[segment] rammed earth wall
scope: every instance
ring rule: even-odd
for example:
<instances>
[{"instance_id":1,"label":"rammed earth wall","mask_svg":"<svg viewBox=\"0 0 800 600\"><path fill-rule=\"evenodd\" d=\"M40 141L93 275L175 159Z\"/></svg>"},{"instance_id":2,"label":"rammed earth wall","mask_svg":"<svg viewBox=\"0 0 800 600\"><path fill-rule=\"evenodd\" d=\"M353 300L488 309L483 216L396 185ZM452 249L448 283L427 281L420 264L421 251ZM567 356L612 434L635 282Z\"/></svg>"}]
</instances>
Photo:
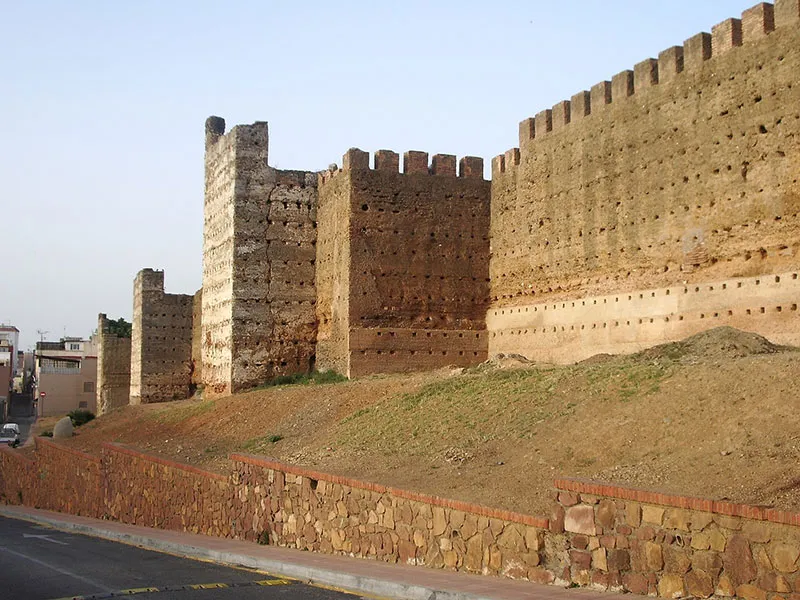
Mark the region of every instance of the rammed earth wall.
<instances>
[{"instance_id":1,"label":"rammed earth wall","mask_svg":"<svg viewBox=\"0 0 800 600\"><path fill-rule=\"evenodd\" d=\"M800 1L779 0L773 5L763 3L698 35L592 87L520 123L520 146L493 160L490 270L492 305L488 313L489 352L517 352L536 360L573 361L598 352L623 352L675 339L724 323L769 336L779 331L783 341L800 342L797 321L773 309L783 303L769 294L785 295L786 289L760 288L758 300L729 292L724 299L708 294L662 300L662 292L669 287L720 287L734 279L766 279L796 270L800 241L800 115L797 108L800 104ZM578 300L602 300L647 292L649 306L627 302L597 308L599 312L575 310L542 316L545 309L570 307ZM765 316L746 318L753 306L767 309Z\"/></svg>"},{"instance_id":2,"label":"rammed earth wall","mask_svg":"<svg viewBox=\"0 0 800 600\"><path fill-rule=\"evenodd\" d=\"M740 597L749 600L798 600L800 596L800 514L573 480L557 480L554 506L549 519L514 513L317 472L255 456L233 454L231 476L220 475L113 444L104 444L101 457L92 456L39 438L34 461L9 448L0 448L0 500L7 502L149 526L259 542L309 550L566 585L575 585L667 597Z\"/></svg>"}]
</instances>

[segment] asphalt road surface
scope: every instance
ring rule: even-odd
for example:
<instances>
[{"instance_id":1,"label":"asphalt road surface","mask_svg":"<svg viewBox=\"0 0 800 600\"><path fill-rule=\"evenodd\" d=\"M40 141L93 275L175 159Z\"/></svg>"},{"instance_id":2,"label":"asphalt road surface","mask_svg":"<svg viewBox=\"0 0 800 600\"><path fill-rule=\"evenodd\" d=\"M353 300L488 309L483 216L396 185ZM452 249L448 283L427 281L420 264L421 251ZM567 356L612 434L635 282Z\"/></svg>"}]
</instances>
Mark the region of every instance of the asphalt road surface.
<instances>
[{"instance_id":1,"label":"asphalt road surface","mask_svg":"<svg viewBox=\"0 0 800 600\"><path fill-rule=\"evenodd\" d=\"M119 543L60 531L24 521L0 517L0 597L4 600L47 600L69 598L99 599L103 598L128 597L145 600L232 600L269 599L292 600L353 600L358 597L335 591L309 586L294 581L273 577L248 569L232 568L150 551Z\"/></svg>"}]
</instances>

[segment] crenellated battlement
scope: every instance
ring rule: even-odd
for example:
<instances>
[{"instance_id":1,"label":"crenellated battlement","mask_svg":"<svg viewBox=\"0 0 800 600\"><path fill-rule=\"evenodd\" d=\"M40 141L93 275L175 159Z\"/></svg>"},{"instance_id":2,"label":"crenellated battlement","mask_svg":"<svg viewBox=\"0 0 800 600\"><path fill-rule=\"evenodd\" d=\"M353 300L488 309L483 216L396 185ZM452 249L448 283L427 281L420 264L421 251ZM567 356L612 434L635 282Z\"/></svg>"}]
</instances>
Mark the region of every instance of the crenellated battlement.
<instances>
[{"instance_id":1,"label":"crenellated battlement","mask_svg":"<svg viewBox=\"0 0 800 600\"><path fill-rule=\"evenodd\" d=\"M776 0L775 4L760 3L744 11L740 18L729 18L714 26L711 33L701 32L684 41L683 46L674 46L659 53L657 59L649 58L635 65L632 70L626 70L614 75L610 81L602 81L575 95L569 100L565 100L520 122L519 131L520 148L524 148L529 141L560 129L574 121L602 112L608 105L622 101L648 88L672 82L683 74L699 71L707 61L725 54L733 49L759 40L777 29L795 27L800 23L800 0ZM506 172L504 168L496 171L500 173Z\"/></svg>"},{"instance_id":2,"label":"crenellated battlement","mask_svg":"<svg viewBox=\"0 0 800 600\"><path fill-rule=\"evenodd\" d=\"M476 179L483 179L483 158L471 156L464 156L459 161L455 155L443 154L436 154L429 158L429 153L421 151L407 151L403 153L402 170L400 163L400 155L394 151L383 149L375 151L372 162L369 153L357 148L351 148L342 156L342 169L331 168L320 173L321 183L326 183L342 172L361 171L368 170L382 172L400 173L406 175L429 175L445 177Z\"/></svg>"}]
</instances>

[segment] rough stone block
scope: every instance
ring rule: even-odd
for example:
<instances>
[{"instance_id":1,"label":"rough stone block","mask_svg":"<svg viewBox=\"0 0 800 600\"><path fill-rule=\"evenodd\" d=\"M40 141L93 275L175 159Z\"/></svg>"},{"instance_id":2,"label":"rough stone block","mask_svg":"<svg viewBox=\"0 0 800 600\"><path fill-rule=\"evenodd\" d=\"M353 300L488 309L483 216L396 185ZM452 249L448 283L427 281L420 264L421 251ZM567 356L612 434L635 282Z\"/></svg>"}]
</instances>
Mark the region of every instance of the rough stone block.
<instances>
[{"instance_id":1,"label":"rough stone block","mask_svg":"<svg viewBox=\"0 0 800 600\"><path fill-rule=\"evenodd\" d=\"M614 527L616 519L616 505L613 501L607 500L602 500L599 504L596 511L596 522L604 528L609 530Z\"/></svg>"},{"instance_id":2,"label":"rough stone block","mask_svg":"<svg viewBox=\"0 0 800 600\"><path fill-rule=\"evenodd\" d=\"M707 598L713 595L714 589L712 578L709 574L699 570L693 570L685 575L684 579L687 592L692 596L699 598Z\"/></svg>"},{"instance_id":3,"label":"rough stone block","mask_svg":"<svg viewBox=\"0 0 800 600\"><path fill-rule=\"evenodd\" d=\"M779 571L783 573L793 573L800 569L798 562L800 555L800 546L780 543L770 544L769 553L773 566Z\"/></svg>"},{"instance_id":4,"label":"rough stone block","mask_svg":"<svg viewBox=\"0 0 800 600\"><path fill-rule=\"evenodd\" d=\"M684 586L683 579L679 574L666 574L662 575L658 583L658 596L665 598L680 598L684 596Z\"/></svg>"},{"instance_id":5,"label":"rough stone block","mask_svg":"<svg viewBox=\"0 0 800 600\"><path fill-rule=\"evenodd\" d=\"M594 518L594 507L585 505L576 505L567 509L565 514L564 525L565 530L569 532L583 534L593 536L597 533Z\"/></svg>"},{"instance_id":6,"label":"rough stone block","mask_svg":"<svg viewBox=\"0 0 800 600\"><path fill-rule=\"evenodd\" d=\"M662 524L665 511L663 507L648 505L644 505L642 508L642 522L660 526Z\"/></svg>"},{"instance_id":7,"label":"rough stone block","mask_svg":"<svg viewBox=\"0 0 800 600\"><path fill-rule=\"evenodd\" d=\"M736 587L736 596L745 600L766 600L767 596L766 592L754 585L748 584L743 584Z\"/></svg>"},{"instance_id":8,"label":"rough stone block","mask_svg":"<svg viewBox=\"0 0 800 600\"><path fill-rule=\"evenodd\" d=\"M723 561L725 572L729 577L733 585L737 587L743 584L749 583L757 576L757 567L753 559L749 543L745 537L741 535L734 535L728 542L726 551L723 556Z\"/></svg>"},{"instance_id":9,"label":"rough stone block","mask_svg":"<svg viewBox=\"0 0 800 600\"><path fill-rule=\"evenodd\" d=\"M638 503L632 502L627 502L625 509L626 519L626 523L631 527L635 528L640 526L641 522L641 507Z\"/></svg>"}]
</instances>

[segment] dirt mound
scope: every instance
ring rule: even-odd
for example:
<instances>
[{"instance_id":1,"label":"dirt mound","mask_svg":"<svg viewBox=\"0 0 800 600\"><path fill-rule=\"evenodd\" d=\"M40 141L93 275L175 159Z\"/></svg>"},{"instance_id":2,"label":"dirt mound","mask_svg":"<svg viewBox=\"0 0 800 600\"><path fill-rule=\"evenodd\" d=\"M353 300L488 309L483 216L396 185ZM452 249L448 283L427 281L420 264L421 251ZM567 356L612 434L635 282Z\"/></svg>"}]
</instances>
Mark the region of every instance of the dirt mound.
<instances>
[{"instance_id":1,"label":"dirt mound","mask_svg":"<svg viewBox=\"0 0 800 600\"><path fill-rule=\"evenodd\" d=\"M509 369L518 369L533 366L534 362L519 354L511 353L508 354L500 353L493 356L488 360L470 369L466 369L465 372L470 373L478 373L487 371Z\"/></svg>"},{"instance_id":2,"label":"dirt mound","mask_svg":"<svg viewBox=\"0 0 800 600\"><path fill-rule=\"evenodd\" d=\"M682 362L700 359L719 360L728 360L758 355L773 354L792 349L787 347L774 344L762 336L754 333L746 332L728 326L724 326L702 332L681 341L659 345L635 354L632 358L641 358L647 360L651 360L664 358Z\"/></svg>"},{"instance_id":3,"label":"dirt mound","mask_svg":"<svg viewBox=\"0 0 800 600\"><path fill-rule=\"evenodd\" d=\"M533 365L525 358L512 355L496 356L479 367L468 369L445 368L427 373L372 376L341 383L276 386L215 400L194 400L124 407L77 428L74 437L61 443L97 454L103 441L126 443L151 453L228 474L230 452L257 453L322 471L420 492L532 514L549 514L553 478L562 475L601 480L681 494L763 505L800 512L800 414L793 399L800 396L800 351L775 345L758 336L725 327L634 355L594 358L573 366Z\"/></svg>"}]
</instances>

